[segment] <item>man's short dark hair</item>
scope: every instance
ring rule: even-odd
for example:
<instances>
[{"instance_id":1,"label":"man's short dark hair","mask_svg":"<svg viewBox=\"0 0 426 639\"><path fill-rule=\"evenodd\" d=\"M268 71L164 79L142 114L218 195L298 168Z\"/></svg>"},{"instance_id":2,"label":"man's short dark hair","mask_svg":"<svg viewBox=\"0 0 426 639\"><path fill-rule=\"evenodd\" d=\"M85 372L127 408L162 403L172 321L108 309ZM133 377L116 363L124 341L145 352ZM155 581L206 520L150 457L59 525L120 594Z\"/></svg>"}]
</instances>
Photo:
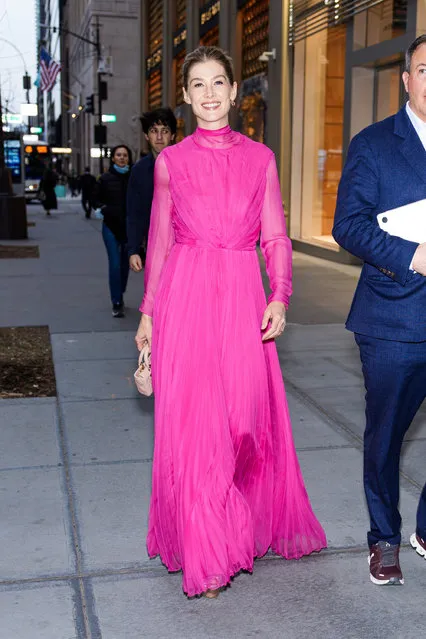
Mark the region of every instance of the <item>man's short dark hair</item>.
<instances>
[{"instance_id":1,"label":"man's short dark hair","mask_svg":"<svg viewBox=\"0 0 426 639\"><path fill-rule=\"evenodd\" d=\"M411 69L411 65L412 57L417 49L422 45L426 43L426 34L423 34L417 38L411 44L407 50L405 56L405 71L410 74Z\"/></svg>"},{"instance_id":2,"label":"man's short dark hair","mask_svg":"<svg viewBox=\"0 0 426 639\"><path fill-rule=\"evenodd\" d=\"M90 173L90 167L86 166L84 170L86 173Z\"/></svg>"},{"instance_id":3,"label":"man's short dark hair","mask_svg":"<svg viewBox=\"0 0 426 639\"><path fill-rule=\"evenodd\" d=\"M144 113L141 118L142 127L145 134L148 135L150 128L157 124L168 127L173 135L175 135L177 130L177 120L171 108L166 107L164 108L160 108Z\"/></svg>"}]
</instances>

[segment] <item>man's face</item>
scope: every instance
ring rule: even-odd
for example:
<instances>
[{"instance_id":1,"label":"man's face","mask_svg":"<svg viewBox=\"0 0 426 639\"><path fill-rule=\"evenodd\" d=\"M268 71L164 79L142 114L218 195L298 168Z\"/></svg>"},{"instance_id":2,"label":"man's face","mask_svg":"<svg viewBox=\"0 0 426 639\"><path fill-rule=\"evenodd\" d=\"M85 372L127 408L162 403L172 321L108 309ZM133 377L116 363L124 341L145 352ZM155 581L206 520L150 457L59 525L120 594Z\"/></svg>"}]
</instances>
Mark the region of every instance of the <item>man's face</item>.
<instances>
[{"instance_id":1,"label":"man's face","mask_svg":"<svg viewBox=\"0 0 426 639\"><path fill-rule=\"evenodd\" d=\"M426 42L418 47L412 57L411 64L410 73L404 71L403 78L405 88L409 96L410 107L419 118L426 122Z\"/></svg>"},{"instance_id":2,"label":"man's face","mask_svg":"<svg viewBox=\"0 0 426 639\"><path fill-rule=\"evenodd\" d=\"M158 123L153 125L145 136L155 157L166 147L169 146L174 139L175 136L171 133L170 127Z\"/></svg>"}]
</instances>

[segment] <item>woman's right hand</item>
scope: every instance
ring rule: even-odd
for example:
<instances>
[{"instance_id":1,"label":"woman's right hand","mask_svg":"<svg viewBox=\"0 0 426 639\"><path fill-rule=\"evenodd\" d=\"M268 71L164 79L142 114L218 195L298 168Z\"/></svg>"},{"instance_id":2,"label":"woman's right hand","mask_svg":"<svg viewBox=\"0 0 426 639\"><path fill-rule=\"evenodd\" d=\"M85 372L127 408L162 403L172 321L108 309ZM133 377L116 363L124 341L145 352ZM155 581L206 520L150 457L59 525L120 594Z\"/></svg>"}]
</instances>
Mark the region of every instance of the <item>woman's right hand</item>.
<instances>
[{"instance_id":1,"label":"woman's right hand","mask_svg":"<svg viewBox=\"0 0 426 639\"><path fill-rule=\"evenodd\" d=\"M138 349L140 352L146 341L151 349L152 335L152 317L145 314L142 314L139 326L135 337L135 341Z\"/></svg>"}]
</instances>

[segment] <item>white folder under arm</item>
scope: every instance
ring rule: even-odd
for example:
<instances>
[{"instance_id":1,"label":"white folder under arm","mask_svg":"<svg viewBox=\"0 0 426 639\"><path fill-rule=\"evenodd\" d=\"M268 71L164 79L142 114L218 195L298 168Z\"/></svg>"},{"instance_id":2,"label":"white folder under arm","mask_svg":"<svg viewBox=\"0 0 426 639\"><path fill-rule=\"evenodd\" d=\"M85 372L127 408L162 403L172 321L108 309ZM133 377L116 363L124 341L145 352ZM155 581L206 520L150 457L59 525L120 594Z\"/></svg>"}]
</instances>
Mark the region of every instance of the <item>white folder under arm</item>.
<instances>
[{"instance_id":1,"label":"white folder under arm","mask_svg":"<svg viewBox=\"0 0 426 639\"><path fill-rule=\"evenodd\" d=\"M379 227L391 235L404 239L418 243L422 243L426 242L426 199L418 201L381 213L377 217Z\"/></svg>"}]
</instances>

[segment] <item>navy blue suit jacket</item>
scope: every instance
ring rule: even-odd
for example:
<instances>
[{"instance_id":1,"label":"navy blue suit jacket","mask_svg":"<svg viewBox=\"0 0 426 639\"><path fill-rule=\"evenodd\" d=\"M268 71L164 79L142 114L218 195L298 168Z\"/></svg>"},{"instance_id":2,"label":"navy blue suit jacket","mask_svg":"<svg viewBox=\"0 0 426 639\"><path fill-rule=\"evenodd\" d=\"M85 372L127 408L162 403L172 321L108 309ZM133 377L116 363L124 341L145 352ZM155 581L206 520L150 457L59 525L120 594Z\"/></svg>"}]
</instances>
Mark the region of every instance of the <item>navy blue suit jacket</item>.
<instances>
[{"instance_id":1,"label":"navy blue suit jacket","mask_svg":"<svg viewBox=\"0 0 426 639\"><path fill-rule=\"evenodd\" d=\"M154 169L155 161L151 152L148 155L142 158L133 166L128 184L127 197L127 241L128 255L139 254L142 242L147 239L149 227L154 188Z\"/></svg>"},{"instance_id":2,"label":"navy blue suit jacket","mask_svg":"<svg viewBox=\"0 0 426 639\"><path fill-rule=\"evenodd\" d=\"M379 228L376 217L380 213L426 198L426 152L404 108L395 115L366 128L352 139L339 187L333 232L334 239L348 251L362 259L364 263L346 326L351 331L383 339L418 342L426 340L426 278L411 271L409 267L418 244L390 235Z\"/></svg>"}]
</instances>

